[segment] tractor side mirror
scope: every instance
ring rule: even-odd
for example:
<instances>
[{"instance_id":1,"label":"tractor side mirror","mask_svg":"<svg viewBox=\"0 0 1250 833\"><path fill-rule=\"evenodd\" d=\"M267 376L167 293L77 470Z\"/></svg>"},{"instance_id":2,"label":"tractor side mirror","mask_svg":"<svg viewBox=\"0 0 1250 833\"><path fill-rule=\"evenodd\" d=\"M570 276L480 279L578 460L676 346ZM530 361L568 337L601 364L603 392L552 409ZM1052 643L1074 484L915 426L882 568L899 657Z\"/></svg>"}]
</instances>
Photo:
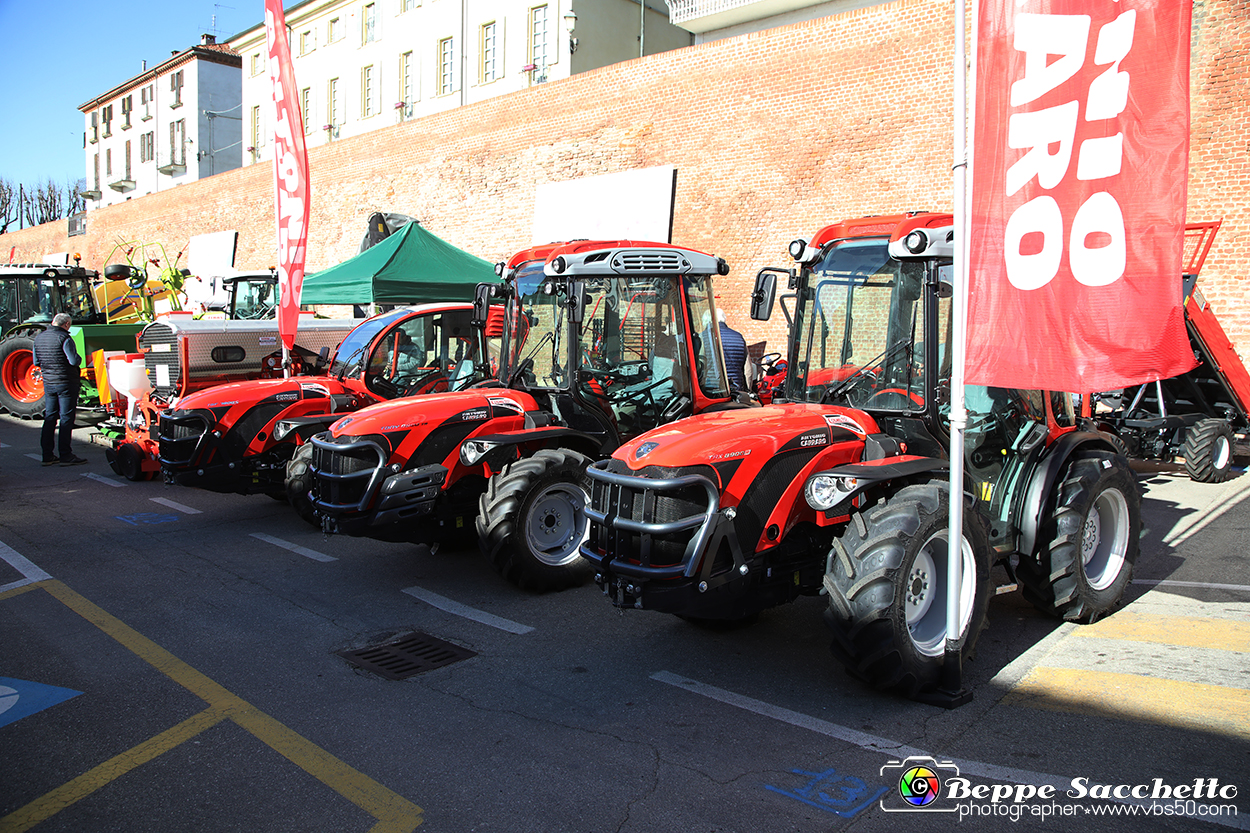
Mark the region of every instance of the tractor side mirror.
<instances>
[{"instance_id":1,"label":"tractor side mirror","mask_svg":"<svg viewBox=\"0 0 1250 833\"><path fill-rule=\"evenodd\" d=\"M475 327L483 329L486 325L489 314L490 300L493 295L494 285L489 283L478 283L475 288L471 324Z\"/></svg>"},{"instance_id":2,"label":"tractor side mirror","mask_svg":"<svg viewBox=\"0 0 1250 833\"><path fill-rule=\"evenodd\" d=\"M767 267L757 274L755 286L751 296L750 315L752 319L761 321L768 320L771 315L776 295L777 273L783 270Z\"/></svg>"}]
</instances>

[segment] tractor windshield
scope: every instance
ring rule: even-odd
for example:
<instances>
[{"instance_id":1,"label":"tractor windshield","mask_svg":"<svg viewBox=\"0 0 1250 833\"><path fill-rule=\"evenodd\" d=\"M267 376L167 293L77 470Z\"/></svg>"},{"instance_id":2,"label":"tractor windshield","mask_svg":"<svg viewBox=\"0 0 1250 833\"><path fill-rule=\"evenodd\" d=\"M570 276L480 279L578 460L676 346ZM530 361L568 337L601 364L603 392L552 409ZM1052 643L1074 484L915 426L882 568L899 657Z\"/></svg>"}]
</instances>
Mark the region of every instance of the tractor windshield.
<instances>
[{"instance_id":1,"label":"tractor windshield","mask_svg":"<svg viewBox=\"0 0 1250 833\"><path fill-rule=\"evenodd\" d=\"M501 365L501 380L506 384L522 381L528 388L567 389L565 360L565 296L557 290L556 283L543 275L543 261L532 261L517 267L515 281L515 297L509 305L506 317L503 358Z\"/></svg>"},{"instance_id":2,"label":"tractor windshield","mask_svg":"<svg viewBox=\"0 0 1250 833\"><path fill-rule=\"evenodd\" d=\"M925 409L923 381L923 264L893 260L888 254L886 237L840 241L810 267L796 313L797 371L787 381L791 400L833 403L870 410L917 411Z\"/></svg>"},{"instance_id":3,"label":"tractor windshield","mask_svg":"<svg viewBox=\"0 0 1250 833\"><path fill-rule=\"evenodd\" d=\"M407 313L407 309L400 309L364 321L349 333L336 349L330 371L333 376L354 376L360 373L369 345L377 335Z\"/></svg>"},{"instance_id":4,"label":"tractor windshield","mask_svg":"<svg viewBox=\"0 0 1250 833\"><path fill-rule=\"evenodd\" d=\"M235 291L233 303L232 318L239 320L260 320L274 318L278 300L277 284L272 281L258 281L240 280L235 283Z\"/></svg>"}]
</instances>

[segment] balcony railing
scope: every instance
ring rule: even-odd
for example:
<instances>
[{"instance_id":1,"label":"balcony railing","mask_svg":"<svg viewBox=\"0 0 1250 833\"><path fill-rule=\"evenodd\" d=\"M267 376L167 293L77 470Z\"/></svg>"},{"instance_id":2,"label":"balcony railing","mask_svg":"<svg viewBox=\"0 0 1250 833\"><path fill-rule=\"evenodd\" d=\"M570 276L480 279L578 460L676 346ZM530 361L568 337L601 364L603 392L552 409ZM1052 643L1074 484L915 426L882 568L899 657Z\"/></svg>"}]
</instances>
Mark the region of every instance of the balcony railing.
<instances>
[{"instance_id":1,"label":"balcony railing","mask_svg":"<svg viewBox=\"0 0 1250 833\"><path fill-rule=\"evenodd\" d=\"M700 33L757 20L800 9L824 4L830 0L669 0L670 22L689 31Z\"/></svg>"}]
</instances>

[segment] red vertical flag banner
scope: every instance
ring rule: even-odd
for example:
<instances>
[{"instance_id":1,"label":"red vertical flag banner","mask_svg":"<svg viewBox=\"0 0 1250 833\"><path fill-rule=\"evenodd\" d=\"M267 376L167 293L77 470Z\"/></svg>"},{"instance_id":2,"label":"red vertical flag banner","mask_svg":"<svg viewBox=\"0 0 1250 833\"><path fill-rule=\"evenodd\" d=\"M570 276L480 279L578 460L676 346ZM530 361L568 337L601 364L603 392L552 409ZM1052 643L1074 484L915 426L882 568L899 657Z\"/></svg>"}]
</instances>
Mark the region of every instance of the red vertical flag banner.
<instances>
[{"instance_id":1,"label":"red vertical flag banner","mask_svg":"<svg viewBox=\"0 0 1250 833\"><path fill-rule=\"evenodd\" d=\"M308 163L302 116L298 102L296 82L290 56L289 40L281 0L265 0L265 21L267 38L269 75L272 86L275 190L280 301L278 319L280 335L287 350L293 349L299 318L299 309L306 254L307 231L310 211Z\"/></svg>"},{"instance_id":2,"label":"red vertical flag banner","mask_svg":"<svg viewBox=\"0 0 1250 833\"><path fill-rule=\"evenodd\" d=\"M1186 202L1189 125L1188 83L1191 3L1184 0L979 0L970 224L967 382L973 384L1080 392L1112 389L1176 375L1194 367L1183 318L1181 271Z\"/></svg>"}]
</instances>

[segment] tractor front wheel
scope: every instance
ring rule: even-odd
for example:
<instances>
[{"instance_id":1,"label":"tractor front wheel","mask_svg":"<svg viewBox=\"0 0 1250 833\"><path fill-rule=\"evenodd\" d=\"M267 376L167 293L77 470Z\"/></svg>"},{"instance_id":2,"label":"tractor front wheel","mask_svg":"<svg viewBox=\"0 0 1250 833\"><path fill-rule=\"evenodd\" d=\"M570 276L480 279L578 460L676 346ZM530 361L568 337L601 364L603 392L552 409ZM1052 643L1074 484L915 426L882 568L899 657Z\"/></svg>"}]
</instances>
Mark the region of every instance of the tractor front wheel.
<instances>
[{"instance_id":1,"label":"tractor front wheel","mask_svg":"<svg viewBox=\"0 0 1250 833\"><path fill-rule=\"evenodd\" d=\"M1228 423L1220 419L1205 419L1198 422L1187 431L1182 450L1186 472L1194 481L1212 483L1225 481L1232 476L1234 434Z\"/></svg>"},{"instance_id":2,"label":"tractor front wheel","mask_svg":"<svg viewBox=\"0 0 1250 833\"><path fill-rule=\"evenodd\" d=\"M309 494L313 484L310 470L313 454L313 446L310 442L299 445L286 465L285 478L285 489L288 502L295 510L299 517L314 527L320 528L320 523L315 514Z\"/></svg>"},{"instance_id":3,"label":"tractor front wheel","mask_svg":"<svg viewBox=\"0 0 1250 833\"><path fill-rule=\"evenodd\" d=\"M39 370L34 364L33 338L25 333L14 333L0 341L0 406L12 414L24 419L41 418L44 410L44 390L42 376Z\"/></svg>"},{"instance_id":4,"label":"tractor front wheel","mask_svg":"<svg viewBox=\"0 0 1250 833\"><path fill-rule=\"evenodd\" d=\"M905 487L881 503L855 515L830 552L831 568L823 581L831 601L825 617L835 636L830 649L852 675L879 689L894 691L909 697L938 687L947 637L946 604L948 549L949 488L944 484L929 483ZM959 637L956 643L964 659L969 658L986 620L989 595L989 545L985 522L967 506L965 513L959 591Z\"/></svg>"},{"instance_id":5,"label":"tractor front wheel","mask_svg":"<svg viewBox=\"0 0 1250 833\"><path fill-rule=\"evenodd\" d=\"M545 449L510 464L498 475L492 478L480 500L476 525L481 549L502 576L519 587L537 592L548 592L584 584L591 576L591 564L579 555L579 547L588 534L588 522L581 510L589 501L589 487L585 472L589 459L573 450Z\"/></svg>"},{"instance_id":6,"label":"tractor front wheel","mask_svg":"<svg viewBox=\"0 0 1250 833\"><path fill-rule=\"evenodd\" d=\"M1097 453L1069 461L1039 538L1046 544L1035 558L1022 557L1017 572L1025 598L1042 611L1073 622L1091 623L1116 608L1128 584L1138 552L1141 523L1141 497L1135 476L1123 456Z\"/></svg>"}]
</instances>

